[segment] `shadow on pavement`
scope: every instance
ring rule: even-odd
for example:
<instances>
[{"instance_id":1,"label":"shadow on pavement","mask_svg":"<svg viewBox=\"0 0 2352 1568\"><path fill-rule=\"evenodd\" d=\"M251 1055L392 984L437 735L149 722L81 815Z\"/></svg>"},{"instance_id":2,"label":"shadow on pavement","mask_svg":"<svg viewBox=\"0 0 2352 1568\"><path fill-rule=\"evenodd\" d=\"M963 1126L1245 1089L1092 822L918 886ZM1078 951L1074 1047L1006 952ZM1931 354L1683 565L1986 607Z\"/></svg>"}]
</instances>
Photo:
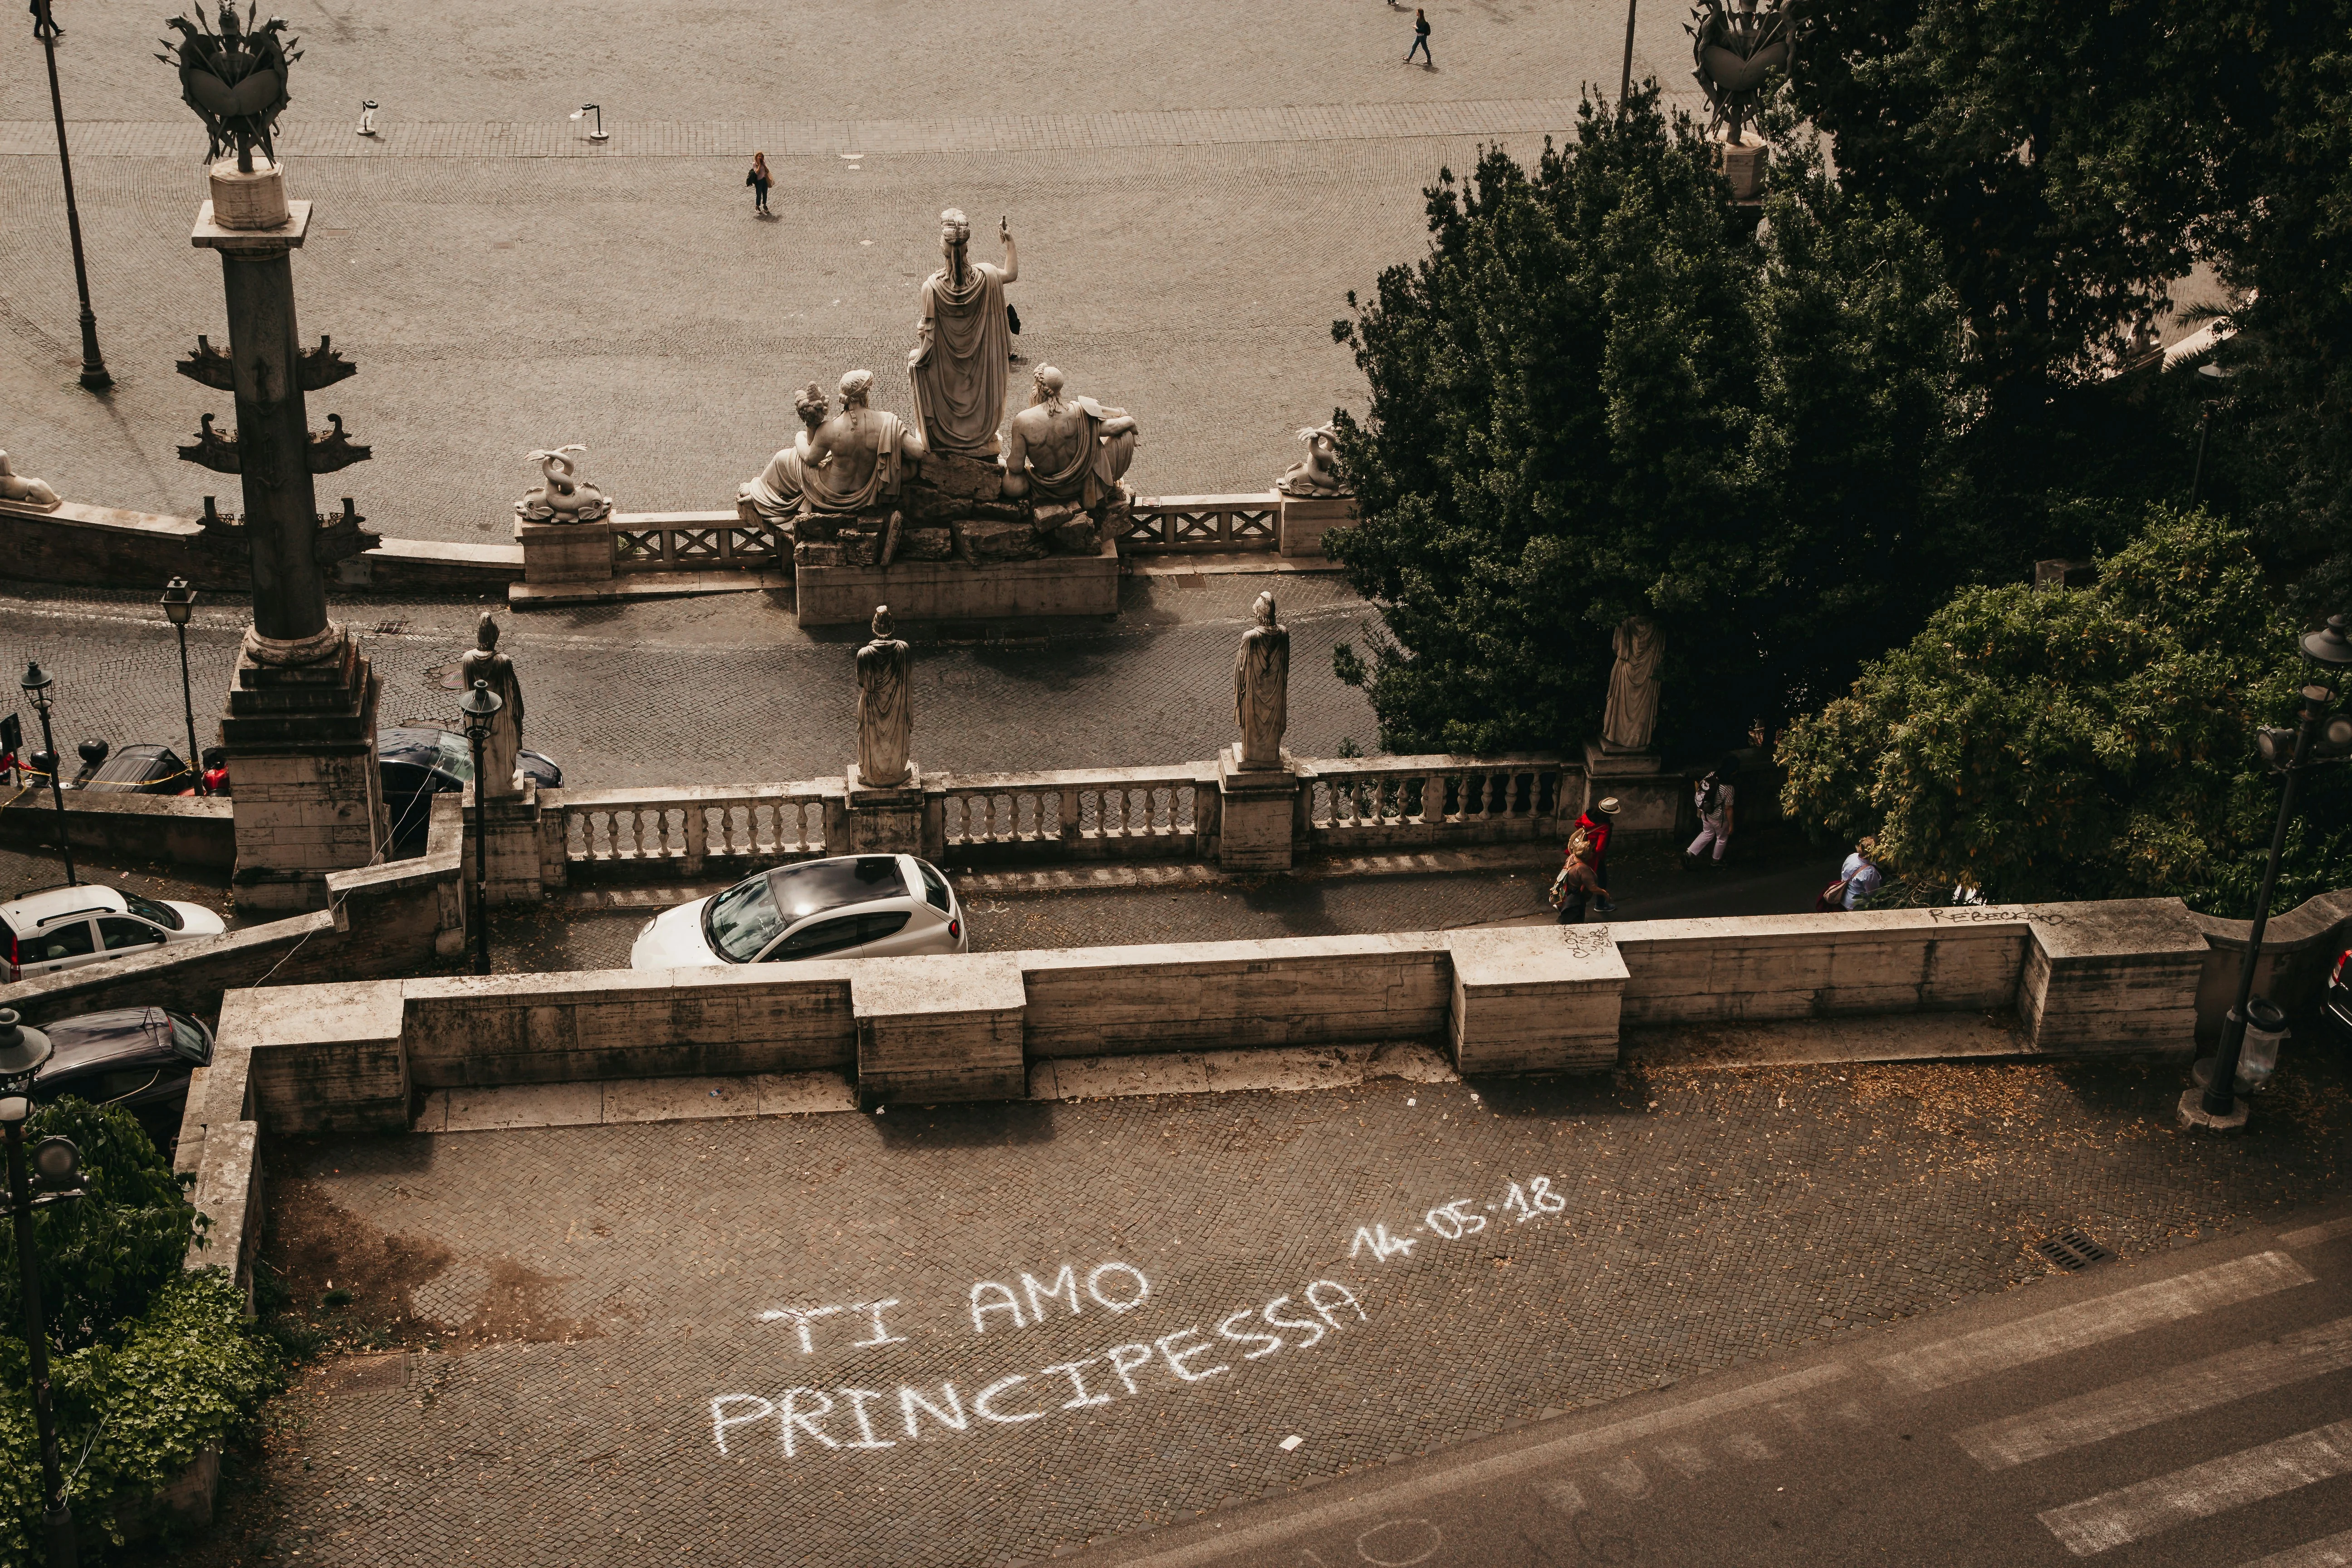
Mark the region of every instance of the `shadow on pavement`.
<instances>
[{"instance_id":1,"label":"shadow on pavement","mask_svg":"<svg viewBox=\"0 0 2352 1568\"><path fill-rule=\"evenodd\" d=\"M896 1151L934 1148L992 1148L1051 1142L1055 1134L1054 1103L1024 1100L932 1106L892 1105L881 1113L866 1115L862 1120L886 1149Z\"/></svg>"}]
</instances>

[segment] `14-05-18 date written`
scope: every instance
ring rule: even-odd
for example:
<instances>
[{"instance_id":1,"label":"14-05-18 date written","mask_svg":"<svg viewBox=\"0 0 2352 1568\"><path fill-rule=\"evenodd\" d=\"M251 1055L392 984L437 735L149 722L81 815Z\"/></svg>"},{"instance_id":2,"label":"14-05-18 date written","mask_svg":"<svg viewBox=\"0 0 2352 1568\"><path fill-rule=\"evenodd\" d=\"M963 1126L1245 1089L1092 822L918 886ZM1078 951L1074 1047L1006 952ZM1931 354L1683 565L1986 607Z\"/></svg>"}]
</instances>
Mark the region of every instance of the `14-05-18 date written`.
<instances>
[{"instance_id":1,"label":"14-05-18 date written","mask_svg":"<svg viewBox=\"0 0 2352 1568\"><path fill-rule=\"evenodd\" d=\"M1352 1260L1369 1252L1375 1262L1397 1256L1408 1257L1427 1235L1446 1241L1461 1240L1486 1231L1490 1223L1487 1214L1480 1212L1474 1200L1461 1197L1430 1209L1412 1235L1392 1236L1383 1223L1357 1228L1349 1256ZM1512 1180L1500 1204L1486 1204L1484 1208L1511 1218L1515 1226L1565 1210L1566 1199L1552 1190L1549 1176L1531 1176L1524 1185Z\"/></svg>"}]
</instances>

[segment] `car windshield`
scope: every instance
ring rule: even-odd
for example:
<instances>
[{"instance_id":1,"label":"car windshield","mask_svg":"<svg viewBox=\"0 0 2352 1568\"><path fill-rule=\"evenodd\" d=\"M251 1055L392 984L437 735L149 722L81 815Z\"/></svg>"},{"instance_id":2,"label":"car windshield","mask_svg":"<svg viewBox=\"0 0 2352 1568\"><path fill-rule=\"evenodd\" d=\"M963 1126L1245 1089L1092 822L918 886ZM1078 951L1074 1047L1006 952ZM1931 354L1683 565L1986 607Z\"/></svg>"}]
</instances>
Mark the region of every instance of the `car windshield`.
<instances>
[{"instance_id":1,"label":"car windshield","mask_svg":"<svg viewBox=\"0 0 2352 1568\"><path fill-rule=\"evenodd\" d=\"M730 962L751 963L783 931L785 922L778 910L766 875L746 880L712 898L706 907L703 921L704 933L713 950Z\"/></svg>"},{"instance_id":2,"label":"car windshield","mask_svg":"<svg viewBox=\"0 0 2352 1568\"><path fill-rule=\"evenodd\" d=\"M197 1066L208 1065L210 1057L210 1045L201 1028L190 1020L167 1015L174 1052Z\"/></svg>"},{"instance_id":3,"label":"car windshield","mask_svg":"<svg viewBox=\"0 0 2352 1568\"><path fill-rule=\"evenodd\" d=\"M906 895L908 889L896 856L868 856L853 858L830 858L785 866L769 873L777 902L787 921L795 921L831 909Z\"/></svg>"},{"instance_id":4,"label":"car windshield","mask_svg":"<svg viewBox=\"0 0 2352 1568\"><path fill-rule=\"evenodd\" d=\"M439 771L463 783L471 783L473 776L473 765L468 743L462 734L444 731L439 737L438 752L434 765Z\"/></svg>"},{"instance_id":5,"label":"car windshield","mask_svg":"<svg viewBox=\"0 0 2352 1568\"><path fill-rule=\"evenodd\" d=\"M125 891L123 896L127 910L165 930L176 931L184 929L184 921L181 914L167 904Z\"/></svg>"},{"instance_id":6,"label":"car windshield","mask_svg":"<svg viewBox=\"0 0 2352 1568\"><path fill-rule=\"evenodd\" d=\"M99 793L135 791L148 783L184 776L186 768L171 750L129 746L107 759L93 773L85 787Z\"/></svg>"}]
</instances>

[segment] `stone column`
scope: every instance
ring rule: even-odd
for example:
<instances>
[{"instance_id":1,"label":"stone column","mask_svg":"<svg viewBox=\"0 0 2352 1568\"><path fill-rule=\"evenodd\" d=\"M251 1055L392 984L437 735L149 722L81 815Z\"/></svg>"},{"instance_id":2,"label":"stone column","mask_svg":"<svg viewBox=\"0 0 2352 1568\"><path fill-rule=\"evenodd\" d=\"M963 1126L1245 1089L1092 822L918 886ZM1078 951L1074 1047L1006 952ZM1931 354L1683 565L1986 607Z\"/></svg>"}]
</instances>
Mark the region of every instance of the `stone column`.
<instances>
[{"instance_id":1,"label":"stone column","mask_svg":"<svg viewBox=\"0 0 2352 1568\"><path fill-rule=\"evenodd\" d=\"M220 728L229 761L237 858L233 887L240 905L291 910L324 906L326 873L373 863L388 839L376 751L377 683L356 641L328 617L313 475L365 455L339 438L315 453L303 395L306 373L327 377L347 373L306 366L298 334L289 253L305 239L312 204L288 203L285 220L266 227L226 227L206 201L191 237L194 247L217 250L223 265L236 427L232 459L242 484L245 531L250 552L255 618L244 639Z\"/></svg>"}]
</instances>

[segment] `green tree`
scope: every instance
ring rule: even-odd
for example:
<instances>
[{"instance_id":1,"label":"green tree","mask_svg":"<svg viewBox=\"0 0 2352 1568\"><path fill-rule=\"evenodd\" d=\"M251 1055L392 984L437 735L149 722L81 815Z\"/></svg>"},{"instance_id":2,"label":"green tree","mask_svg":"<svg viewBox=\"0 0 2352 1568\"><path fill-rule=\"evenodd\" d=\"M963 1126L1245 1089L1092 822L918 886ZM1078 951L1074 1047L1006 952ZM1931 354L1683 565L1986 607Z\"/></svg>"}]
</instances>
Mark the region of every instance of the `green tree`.
<instances>
[{"instance_id":1,"label":"green tree","mask_svg":"<svg viewBox=\"0 0 2352 1568\"><path fill-rule=\"evenodd\" d=\"M2098 584L2080 590L1971 586L1935 614L1910 644L1869 665L1850 693L1791 727L1780 749L1787 811L1848 839L1873 833L1894 870L1926 883L1972 882L2003 901L2179 895L2204 911L2243 918L2258 886L2275 817L2278 783L2256 761L2254 730L2289 721L2307 669L2297 654L2297 626L2269 592L2248 534L2210 516L2157 509L2131 544L2101 561ZM2315 772L2287 844L2279 907L2342 883L2352 852L2352 787L2341 765Z\"/></svg>"},{"instance_id":2,"label":"green tree","mask_svg":"<svg viewBox=\"0 0 2352 1568\"><path fill-rule=\"evenodd\" d=\"M1530 168L1490 149L1460 185L1448 170L1428 192L1429 255L1389 269L1335 337L1352 345L1370 387L1368 417L1337 420L1341 460L1357 487L1361 521L1329 544L1359 589L1380 601L1385 627L1366 661L1342 647L1340 676L1368 683L1384 746L1467 751L1564 744L1598 728L1614 624L1640 612L1664 631L1669 734L1716 741L1806 693L1842 687L1861 661L1923 616L1966 568L1967 541L1925 522L1967 408L1958 387L1958 320L1932 246L1916 224L1842 189L1785 125L1761 240L1736 208L1687 117L1663 118L1654 83L1620 117L1583 106L1572 148L1548 147Z\"/></svg>"}]
</instances>

